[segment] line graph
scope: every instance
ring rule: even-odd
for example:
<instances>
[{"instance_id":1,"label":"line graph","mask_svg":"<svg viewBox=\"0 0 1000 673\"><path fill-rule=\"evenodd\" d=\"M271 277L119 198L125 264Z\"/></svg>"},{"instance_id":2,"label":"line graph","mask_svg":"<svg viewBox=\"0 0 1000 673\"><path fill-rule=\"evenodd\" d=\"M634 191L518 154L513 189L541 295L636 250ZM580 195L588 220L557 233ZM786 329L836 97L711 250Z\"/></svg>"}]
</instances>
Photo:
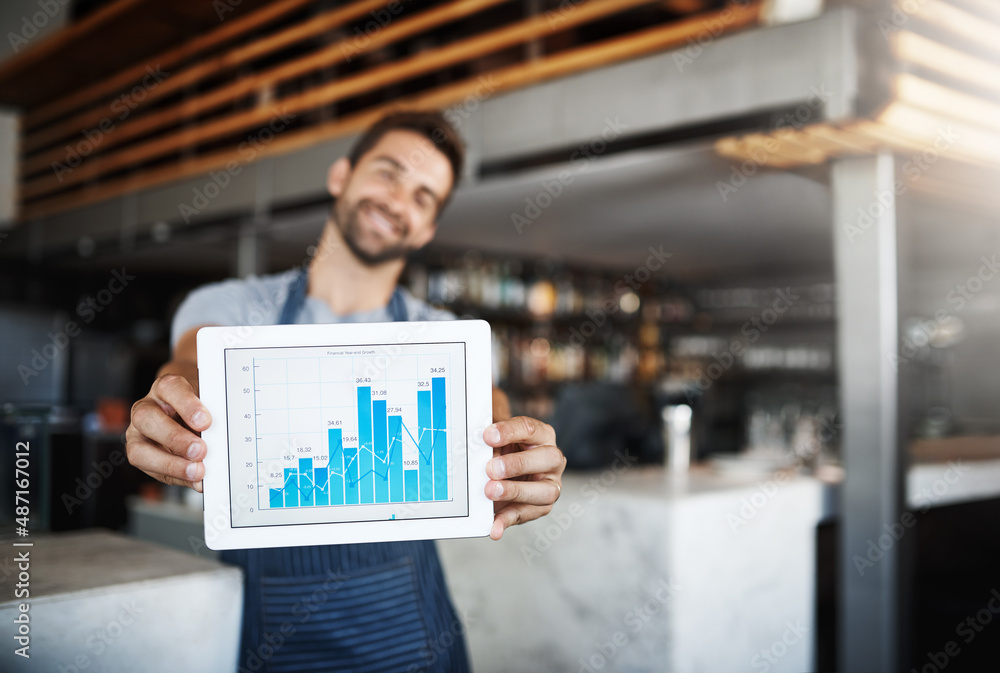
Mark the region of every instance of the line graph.
<instances>
[{"instance_id":1,"label":"line graph","mask_svg":"<svg viewBox=\"0 0 1000 673\"><path fill-rule=\"evenodd\" d=\"M252 357L249 362L252 383L254 479L247 487L256 491L259 510L451 501L453 466L448 454L451 353L397 354L388 359L362 349L328 350L320 357L303 357L299 355Z\"/></svg>"},{"instance_id":2,"label":"line graph","mask_svg":"<svg viewBox=\"0 0 1000 673\"><path fill-rule=\"evenodd\" d=\"M329 429L329 460L326 468L313 467L313 458L299 458L297 468L285 468L283 487L269 489L269 505L273 508L291 506L358 504L356 493L360 483L366 482L366 477L371 476L377 488L383 483L389 492L380 489L372 502L413 502L421 500L419 493L421 466L424 470L425 480L431 482L426 488L424 500L447 500L446 491L439 491L440 496L428 497L433 492L433 449L428 455L419 450L420 438L428 434L447 432L447 428L420 428L418 438L414 437L400 417L388 416L389 440L386 456L381 457L373 453L373 465L370 471L360 474L358 451L366 451L368 447L348 447L346 457L341 430ZM417 468L399 470L398 454L403 450L403 431L418 448ZM447 472L441 472L438 489L446 488Z\"/></svg>"}]
</instances>

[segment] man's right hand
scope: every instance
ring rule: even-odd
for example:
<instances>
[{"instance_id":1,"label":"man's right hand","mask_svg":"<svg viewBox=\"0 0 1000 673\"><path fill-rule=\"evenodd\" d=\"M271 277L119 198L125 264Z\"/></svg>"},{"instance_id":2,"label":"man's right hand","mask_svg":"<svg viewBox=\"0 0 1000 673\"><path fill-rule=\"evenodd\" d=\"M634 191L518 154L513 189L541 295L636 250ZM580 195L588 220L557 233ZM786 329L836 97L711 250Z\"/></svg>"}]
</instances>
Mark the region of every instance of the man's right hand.
<instances>
[{"instance_id":1,"label":"man's right hand","mask_svg":"<svg viewBox=\"0 0 1000 673\"><path fill-rule=\"evenodd\" d=\"M190 358L176 359L163 367L160 375L152 384L149 394L135 403L131 410L131 422L126 431L126 454L131 464L163 483L187 486L201 493L204 470L203 460L208 449L199 434L211 425L211 416L198 397L197 367L194 354L195 328L182 338L177 350L192 354ZM185 373L170 373L182 369Z\"/></svg>"}]
</instances>

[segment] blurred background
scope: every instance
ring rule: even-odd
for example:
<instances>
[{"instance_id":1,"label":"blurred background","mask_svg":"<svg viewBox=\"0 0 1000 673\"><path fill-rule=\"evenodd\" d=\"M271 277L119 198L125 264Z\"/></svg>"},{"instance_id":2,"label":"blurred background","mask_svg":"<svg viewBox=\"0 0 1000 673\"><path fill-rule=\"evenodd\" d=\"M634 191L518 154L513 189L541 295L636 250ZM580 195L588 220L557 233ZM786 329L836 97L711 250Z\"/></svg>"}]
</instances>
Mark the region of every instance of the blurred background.
<instances>
[{"instance_id":1,"label":"blurred background","mask_svg":"<svg viewBox=\"0 0 1000 673\"><path fill-rule=\"evenodd\" d=\"M393 107L443 108L468 144L467 171L432 243L408 264L404 283L418 298L493 326L493 375L515 410L553 423L569 464L561 502L547 519L511 531L499 545L476 539L438 544L478 671L618 671L982 671L999 656L1000 405L994 368L1000 357L1000 6L992 0L179 0L5 0L0 9L0 443L13 474L16 442L31 441L31 534L50 532L61 563L82 567L94 595L153 576L100 577L116 565L90 548L112 549L122 565L157 562L154 580L216 572L213 553L202 545L199 495L164 487L126 463L123 436L132 403L147 393L159 366L169 359L170 319L187 292L210 281L280 272L310 260L329 207L325 171L362 129ZM185 611L185 603L154 611L113 638L91 639L117 615L81 598L70 645L52 639L54 666L129 671ZM4 535L15 528L14 483L0 482ZM233 633L171 650L231 653ZM44 585L39 601L74 600L68 587Z\"/></svg>"}]
</instances>

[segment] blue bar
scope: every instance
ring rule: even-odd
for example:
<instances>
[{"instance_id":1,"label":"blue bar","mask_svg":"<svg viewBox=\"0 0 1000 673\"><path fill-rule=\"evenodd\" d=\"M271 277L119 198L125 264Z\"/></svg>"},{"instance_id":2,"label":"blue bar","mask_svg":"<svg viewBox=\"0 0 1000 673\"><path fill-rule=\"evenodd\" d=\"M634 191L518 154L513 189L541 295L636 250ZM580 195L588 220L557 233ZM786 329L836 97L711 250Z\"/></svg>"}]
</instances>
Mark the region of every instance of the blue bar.
<instances>
[{"instance_id":1,"label":"blue bar","mask_svg":"<svg viewBox=\"0 0 1000 673\"><path fill-rule=\"evenodd\" d=\"M334 505L341 505L345 503L344 487L345 483L344 476L344 454L342 438L342 430L338 428L332 428L328 430L329 444L329 453L328 472L330 481L328 490L329 504Z\"/></svg>"},{"instance_id":2,"label":"blue bar","mask_svg":"<svg viewBox=\"0 0 1000 673\"><path fill-rule=\"evenodd\" d=\"M433 500L433 477L431 461L432 452L431 409L431 390L417 390L418 422L418 451L419 455L418 466L419 471L418 480L420 501Z\"/></svg>"},{"instance_id":3,"label":"blue bar","mask_svg":"<svg viewBox=\"0 0 1000 673\"><path fill-rule=\"evenodd\" d=\"M358 486L360 504L374 503L373 455L371 387L365 386L357 388L359 448L358 457L359 481Z\"/></svg>"},{"instance_id":4,"label":"blue bar","mask_svg":"<svg viewBox=\"0 0 1000 673\"><path fill-rule=\"evenodd\" d=\"M409 469L404 471L405 489L405 502L411 502L419 500L418 487L418 469Z\"/></svg>"},{"instance_id":5,"label":"blue bar","mask_svg":"<svg viewBox=\"0 0 1000 673\"><path fill-rule=\"evenodd\" d=\"M359 500L358 485L359 472L358 449L355 447L343 447L345 476L345 491L344 500L345 504L358 504Z\"/></svg>"},{"instance_id":6,"label":"blue bar","mask_svg":"<svg viewBox=\"0 0 1000 673\"><path fill-rule=\"evenodd\" d=\"M298 477L297 470L293 468L284 468L284 487L285 507L298 506L299 502L298 497Z\"/></svg>"},{"instance_id":7,"label":"blue bar","mask_svg":"<svg viewBox=\"0 0 1000 673\"><path fill-rule=\"evenodd\" d=\"M387 451L387 429L386 400L374 400L372 404L373 412L373 432L374 452L373 469L375 502L380 503L389 502L388 466Z\"/></svg>"},{"instance_id":8,"label":"blue bar","mask_svg":"<svg viewBox=\"0 0 1000 673\"><path fill-rule=\"evenodd\" d=\"M434 500L448 500L447 479L446 394L444 377L433 377L432 382L433 448L434 484Z\"/></svg>"},{"instance_id":9,"label":"blue bar","mask_svg":"<svg viewBox=\"0 0 1000 673\"><path fill-rule=\"evenodd\" d=\"M315 492L315 505L330 505L330 487L328 475L328 468L315 468L314 472L316 481Z\"/></svg>"},{"instance_id":10,"label":"blue bar","mask_svg":"<svg viewBox=\"0 0 1000 673\"><path fill-rule=\"evenodd\" d=\"M402 442L402 417L398 415L388 416L389 445L388 456L389 490L389 500L395 503L404 502L404 496Z\"/></svg>"},{"instance_id":11,"label":"blue bar","mask_svg":"<svg viewBox=\"0 0 1000 673\"><path fill-rule=\"evenodd\" d=\"M312 458L299 458L299 476L300 506L310 506L314 505L314 486L315 484L313 475Z\"/></svg>"},{"instance_id":12,"label":"blue bar","mask_svg":"<svg viewBox=\"0 0 1000 673\"><path fill-rule=\"evenodd\" d=\"M436 429L444 429L446 426L446 414L445 377L432 377L432 413L433 427Z\"/></svg>"},{"instance_id":13,"label":"blue bar","mask_svg":"<svg viewBox=\"0 0 1000 673\"><path fill-rule=\"evenodd\" d=\"M279 508L284 506L283 498L283 490L281 489L269 488L269 504L270 508Z\"/></svg>"}]
</instances>

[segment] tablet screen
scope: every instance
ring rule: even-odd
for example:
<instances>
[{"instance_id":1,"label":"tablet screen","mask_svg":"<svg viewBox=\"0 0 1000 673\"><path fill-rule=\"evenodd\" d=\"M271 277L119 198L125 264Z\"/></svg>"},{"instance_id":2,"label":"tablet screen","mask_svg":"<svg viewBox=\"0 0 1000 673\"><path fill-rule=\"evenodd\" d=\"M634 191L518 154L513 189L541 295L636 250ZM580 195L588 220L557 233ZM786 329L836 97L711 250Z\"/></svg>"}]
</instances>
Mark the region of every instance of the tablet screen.
<instances>
[{"instance_id":1,"label":"tablet screen","mask_svg":"<svg viewBox=\"0 0 1000 673\"><path fill-rule=\"evenodd\" d=\"M336 345L332 346L225 348L224 352L231 507L233 528L469 516L467 431L466 344L462 342ZM236 507L237 494L250 494L250 507Z\"/></svg>"}]
</instances>

